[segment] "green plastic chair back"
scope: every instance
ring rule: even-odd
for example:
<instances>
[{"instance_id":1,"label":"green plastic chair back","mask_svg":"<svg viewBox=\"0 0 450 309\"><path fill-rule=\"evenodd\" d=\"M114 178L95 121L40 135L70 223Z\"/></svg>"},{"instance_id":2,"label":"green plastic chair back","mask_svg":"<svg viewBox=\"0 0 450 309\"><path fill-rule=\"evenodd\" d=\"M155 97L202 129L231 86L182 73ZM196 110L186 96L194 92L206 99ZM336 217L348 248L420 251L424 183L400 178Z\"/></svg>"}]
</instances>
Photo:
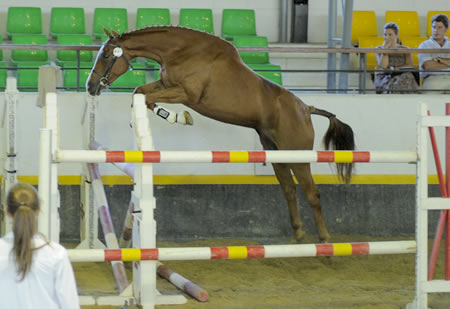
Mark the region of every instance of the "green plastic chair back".
<instances>
[{"instance_id":1,"label":"green plastic chair back","mask_svg":"<svg viewBox=\"0 0 450 309\"><path fill-rule=\"evenodd\" d=\"M171 21L170 10L166 8L137 8L136 25L136 29L142 28L147 26L158 25L170 25Z\"/></svg>"},{"instance_id":2,"label":"green plastic chair back","mask_svg":"<svg viewBox=\"0 0 450 309\"><path fill-rule=\"evenodd\" d=\"M63 45L91 45L93 44L91 36L86 34L64 34L58 35L57 43ZM64 62L77 62L76 50L58 50L56 53L56 65L64 66ZM93 62L93 51L83 50L80 53L80 62Z\"/></svg>"},{"instance_id":3,"label":"green plastic chair back","mask_svg":"<svg viewBox=\"0 0 450 309\"><path fill-rule=\"evenodd\" d=\"M77 66L76 62L64 62L63 79L63 87L68 91L77 91L77 70L69 68L76 68ZM85 92L85 85L90 73L93 66L93 62L81 62L79 67L86 68L90 69L80 69L79 91Z\"/></svg>"},{"instance_id":4,"label":"green plastic chair back","mask_svg":"<svg viewBox=\"0 0 450 309\"><path fill-rule=\"evenodd\" d=\"M50 64L48 61L46 62L27 62L19 63L17 73L17 86L19 91L24 92L38 92L39 71L39 67L41 66ZM37 69L19 69L24 67L34 67ZM21 87L25 87L28 89L21 89Z\"/></svg>"},{"instance_id":5,"label":"green plastic chair back","mask_svg":"<svg viewBox=\"0 0 450 309\"><path fill-rule=\"evenodd\" d=\"M84 10L85 9L81 8L56 7L51 9L50 26L50 34L52 38L56 39L58 35L63 34L86 34L85 25L85 17Z\"/></svg>"},{"instance_id":6,"label":"green plastic chair back","mask_svg":"<svg viewBox=\"0 0 450 309\"><path fill-rule=\"evenodd\" d=\"M127 10L124 8L95 8L94 12L93 29L93 33L96 39L102 39L102 35L104 35L103 27L104 27L111 32L113 30L120 34L128 30L128 21Z\"/></svg>"},{"instance_id":7,"label":"green plastic chair back","mask_svg":"<svg viewBox=\"0 0 450 309\"><path fill-rule=\"evenodd\" d=\"M14 66L21 62L25 62L29 61L38 62L44 62L48 61L48 50L12 50L11 55L11 60ZM12 41L13 44L32 44L34 45L47 44L48 42L47 36L42 34L18 34L13 36Z\"/></svg>"},{"instance_id":8,"label":"green plastic chair back","mask_svg":"<svg viewBox=\"0 0 450 309\"><path fill-rule=\"evenodd\" d=\"M127 88L131 89L111 89L111 91L118 92L133 92L136 87L146 84L146 70L130 70L122 75L116 80L111 84L111 88L118 87ZM146 65L140 64L135 64L132 66L136 69L144 69Z\"/></svg>"},{"instance_id":9,"label":"green plastic chair back","mask_svg":"<svg viewBox=\"0 0 450 309\"><path fill-rule=\"evenodd\" d=\"M4 60L3 59L3 50L0 49L0 61ZM0 34L0 44L2 44L3 40L3 38Z\"/></svg>"},{"instance_id":10,"label":"green plastic chair back","mask_svg":"<svg viewBox=\"0 0 450 309\"><path fill-rule=\"evenodd\" d=\"M268 41L267 37L263 36L235 36L233 42L236 47L268 47ZM268 52L239 52L242 59L246 64L269 64L269 56Z\"/></svg>"},{"instance_id":11,"label":"green plastic chair back","mask_svg":"<svg viewBox=\"0 0 450 309\"><path fill-rule=\"evenodd\" d=\"M42 34L42 17L41 8L37 7L8 7L7 26L7 35L10 40L13 35L20 34Z\"/></svg>"},{"instance_id":12,"label":"green plastic chair back","mask_svg":"<svg viewBox=\"0 0 450 309\"><path fill-rule=\"evenodd\" d=\"M253 70L260 75L273 82L279 85L283 85L282 84L281 65L267 64L249 64L248 66ZM272 71L260 71L262 70L274 70Z\"/></svg>"},{"instance_id":13,"label":"green plastic chair back","mask_svg":"<svg viewBox=\"0 0 450 309\"><path fill-rule=\"evenodd\" d=\"M2 61L0 61L0 93L4 91L6 87L7 71L6 69L1 69L6 67L6 62Z\"/></svg>"},{"instance_id":14,"label":"green plastic chair back","mask_svg":"<svg viewBox=\"0 0 450 309\"><path fill-rule=\"evenodd\" d=\"M180 26L186 27L198 30L207 32L214 35L213 15L211 9L180 9L180 20L179 22Z\"/></svg>"},{"instance_id":15,"label":"green plastic chair back","mask_svg":"<svg viewBox=\"0 0 450 309\"><path fill-rule=\"evenodd\" d=\"M245 35L247 36L256 35L256 29L255 12L254 10L240 9L224 9L222 15L222 37L228 40L233 40L233 36Z\"/></svg>"}]
</instances>

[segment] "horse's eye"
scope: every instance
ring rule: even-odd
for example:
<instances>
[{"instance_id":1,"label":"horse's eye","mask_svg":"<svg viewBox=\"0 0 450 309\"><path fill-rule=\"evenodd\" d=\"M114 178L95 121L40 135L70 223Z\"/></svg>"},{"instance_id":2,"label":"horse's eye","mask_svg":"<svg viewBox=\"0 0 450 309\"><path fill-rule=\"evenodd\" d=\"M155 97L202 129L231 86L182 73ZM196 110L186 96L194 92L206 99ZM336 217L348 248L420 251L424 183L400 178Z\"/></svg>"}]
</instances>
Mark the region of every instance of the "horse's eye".
<instances>
[{"instance_id":1,"label":"horse's eye","mask_svg":"<svg viewBox=\"0 0 450 309\"><path fill-rule=\"evenodd\" d=\"M110 55L109 54L103 53L103 56L105 59L109 58Z\"/></svg>"}]
</instances>

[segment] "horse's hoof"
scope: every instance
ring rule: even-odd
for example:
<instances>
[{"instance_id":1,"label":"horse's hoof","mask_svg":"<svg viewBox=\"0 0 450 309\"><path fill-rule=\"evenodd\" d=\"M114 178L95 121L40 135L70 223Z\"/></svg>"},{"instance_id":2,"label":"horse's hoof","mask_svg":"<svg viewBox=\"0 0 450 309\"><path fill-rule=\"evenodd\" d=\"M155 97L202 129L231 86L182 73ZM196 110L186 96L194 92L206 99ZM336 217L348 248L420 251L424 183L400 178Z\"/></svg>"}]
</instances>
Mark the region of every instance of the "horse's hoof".
<instances>
[{"instance_id":1,"label":"horse's hoof","mask_svg":"<svg viewBox=\"0 0 450 309\"><path fill-rule=\"evenodd\" d=\"M193 119L189 112L188 111L184 111L183 114L185 118L186 122L186 125L193 125Z\"/></svg>"},{"instance_id":2,"label":"horse's hoof","mask_svg":"<svg viewBox=\"0 0 450 309\"><path fill-rule=\"evenodd\" d=\"M327 234L327 236L325 237L319 237L319 239L320 243L328 243L331 237Z\"/></svg>"},{"instance_id":3,"label":"horse's hoof","mask_svg":"<svg viewBox=\"0 0 450 309\"><path fill-rule=\"evenodd\" d=\"M305 232L301 230L297 230L296 233L295 237L297 242L301 242L304 238L306 235L306 233Z\"/></svg>"}]
</instances>

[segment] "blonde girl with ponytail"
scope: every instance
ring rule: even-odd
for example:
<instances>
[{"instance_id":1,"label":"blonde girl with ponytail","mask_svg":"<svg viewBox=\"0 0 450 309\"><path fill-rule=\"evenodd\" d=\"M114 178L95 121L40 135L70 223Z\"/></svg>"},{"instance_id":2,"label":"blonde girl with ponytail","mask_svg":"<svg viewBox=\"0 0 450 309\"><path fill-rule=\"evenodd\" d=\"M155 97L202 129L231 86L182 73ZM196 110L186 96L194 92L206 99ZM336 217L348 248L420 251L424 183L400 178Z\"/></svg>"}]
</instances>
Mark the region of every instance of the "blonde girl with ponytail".
<instances>
[{"instance_id":1,"label":"blonde girl with ponytail","mask_svg":"<svg viewBox=\"0 0 450 309\"><path fill-rule=\"evenodd\" d=\"M56 243L50 242L41 234L37 233L37 217L39 213L39 200L37 192L33 186L24 183L20 183L13 186L7 196L7 215L13 218L13 230L0 239L0 308L17 309L80 309L74 274L65 248Z\"/></svg>"}]
</instances>

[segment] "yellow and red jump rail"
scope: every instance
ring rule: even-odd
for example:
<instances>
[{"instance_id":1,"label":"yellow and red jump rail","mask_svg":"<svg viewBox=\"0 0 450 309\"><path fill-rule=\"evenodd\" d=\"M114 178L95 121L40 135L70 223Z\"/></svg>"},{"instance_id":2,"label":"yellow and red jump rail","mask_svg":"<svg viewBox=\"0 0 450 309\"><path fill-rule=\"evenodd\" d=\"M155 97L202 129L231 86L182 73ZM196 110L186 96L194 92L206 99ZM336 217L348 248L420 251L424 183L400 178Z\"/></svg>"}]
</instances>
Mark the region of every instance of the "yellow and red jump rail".
<instances>
[{"instance_id":1,"label":"yellow and red jump rail","mask_svg":"<svg viewBox=\"0 0 450 309\"><path fill-rule=\"evenodd\" d=\"M390 241L351 243L321 244L268 245L250 246L203 247L167 248L137 249L68 249L69 257L72 262L91 262L114 261L138 261L151 260L155 261L186 260L240 259L263 258L311 257L318 256L340 256L363 255L400 254L411 254L416 252L416 243L413 239L403 241Z\"/></svg>"},{"instance_id":2,"label":"yellow and red jump rail","mask_svg":"<svg viewBox=\"0 0 450 309\"><path fill-rule=\"evenodd\" d=\"M262 151L116 151L94 150L57 150L54 161L59 162L78 162L101 163L125 162L132 163L188 163L310 163L317 162L354 163L358 162L383 163L413 163L417 162L418 157L416 152L396 151L376 151L372 152L364 151L316 151L294 150Z\"/></svg>"}]
</instances>

